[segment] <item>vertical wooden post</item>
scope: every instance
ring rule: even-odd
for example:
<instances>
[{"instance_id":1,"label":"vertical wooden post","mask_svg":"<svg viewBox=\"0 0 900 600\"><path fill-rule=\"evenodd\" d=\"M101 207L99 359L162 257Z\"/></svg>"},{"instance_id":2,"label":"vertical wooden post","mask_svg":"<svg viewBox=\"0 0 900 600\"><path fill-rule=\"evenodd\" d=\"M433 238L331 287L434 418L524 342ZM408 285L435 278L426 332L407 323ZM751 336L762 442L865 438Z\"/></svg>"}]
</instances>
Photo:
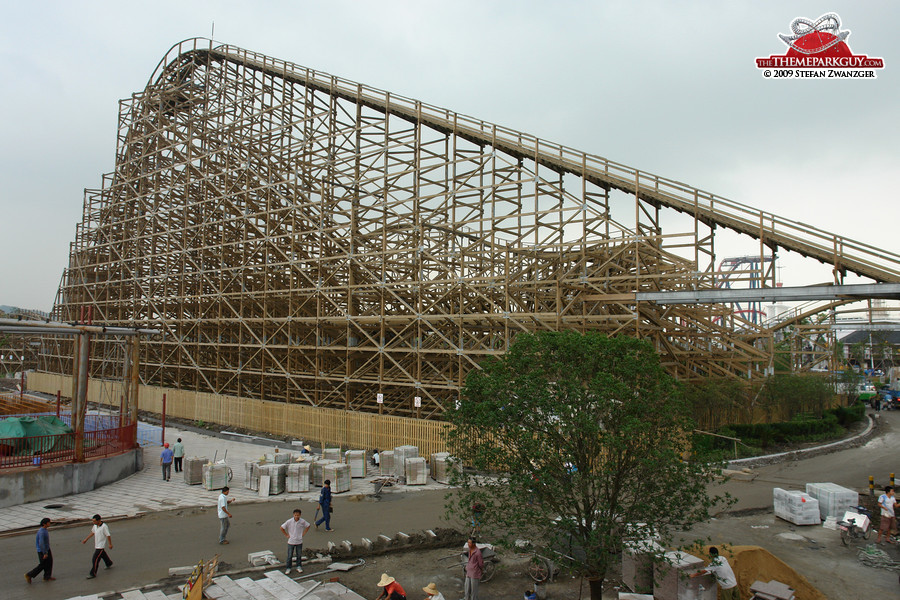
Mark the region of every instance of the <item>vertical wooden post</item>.
<instances>
[{"instance_id":1,"label":"vertical wooden post","mask_svg":"<svg viewBox=\"0 0 900 600\"><path fill-rule=\"evenodd\" d=\"M56 417L60 419L61 409L61 390L58 390L56 396Z\"/></svg>"},{"instance_id":2,"label":"vertical wooden post","mask_svg":"<svg viewBox=\"0 0 900 600\"><path fill-rule=\"evenodd\" d=\"M166 416L166 395L164 392L162 400L162 411L161 426L162 430L161 439L161 444L163 444L164 446L165 440Z\"/></svg>"},{"instance_id":3,"label":"vertical wooden post","mask_svg":"<svg viewBox=\"0 0 900 600\"><path fill-rule=\"evenodd\" d=\"M84 427L87 402L87 392L88 384L90 335L86 333L81 333L76 337L77 343L77 361L78 367L77 390L73 399L72 422L72 427L75 433L75 462L84 462Z\"/></svg>"},{"instance_id":4,"label":"vertical wooden post","mask_svg":"<svg viewBox=\"0 0 900 600\"><path fill-rule=\"evenodd\" d=\"M130 423L135 425L135 445L138 418L139 402L139 371L140 349L140 337L136 335L131 339L130 352L130 375L128 396L130 416Z\"/></svg>"}]
</instances>

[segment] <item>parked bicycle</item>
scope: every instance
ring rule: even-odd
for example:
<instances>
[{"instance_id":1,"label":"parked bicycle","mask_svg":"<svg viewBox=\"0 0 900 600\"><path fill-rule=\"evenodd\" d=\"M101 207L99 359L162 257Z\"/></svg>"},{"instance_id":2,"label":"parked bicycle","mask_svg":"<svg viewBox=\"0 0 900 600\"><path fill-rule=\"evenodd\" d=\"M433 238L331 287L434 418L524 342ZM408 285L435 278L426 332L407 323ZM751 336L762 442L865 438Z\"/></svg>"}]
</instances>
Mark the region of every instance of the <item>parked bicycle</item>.
<instances>
[{"instance_id":1,"label":"parked bicycle","mask_svg":"<svg viewBox=\"0 0 900 600\"><path fill-rule=\"evenodd\" d=\"M837 525L840 531L841 539L845 546L850 544L851 540L856 539L862 539L869 540L872 531L871 522L871 513L865 508L861 506L857 506L852 510L862 517L866 517L862 521L862 526L858 524L856 518L851 518L845 521L838 521Z\"/></svg>"}]
</instances>

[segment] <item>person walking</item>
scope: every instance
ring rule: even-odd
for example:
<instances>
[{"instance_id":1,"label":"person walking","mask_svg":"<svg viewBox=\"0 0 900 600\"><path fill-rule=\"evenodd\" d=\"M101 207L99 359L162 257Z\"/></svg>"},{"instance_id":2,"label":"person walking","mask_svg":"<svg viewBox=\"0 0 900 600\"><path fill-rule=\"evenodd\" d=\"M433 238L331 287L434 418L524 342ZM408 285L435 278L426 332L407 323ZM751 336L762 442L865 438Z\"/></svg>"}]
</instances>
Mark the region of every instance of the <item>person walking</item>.
<instances>
[{"instance_id":1,"label":"person walking","mask_svg":"<svg viewBox=\"0 0 900 600\"><path fill-rule=\"evenodd\" d=\"M395 579L385 573L383 573L380 580L377 584L377 586L383 588L381 593L376 600L406 600L406 595L405 591Z\"/></svg>"},{"instance_id":2,"label":"person walking","mask_svg":"<svg viewBox=\"0 0 900 600\"><path fill-rule=\"evenodd\" d=\"M226 486L223 487L217 502L218 513L218 517L220 521L220 525L219 544L230 544L226 538L230 525L230 519L232 515L228 510L228 504L232 503L235 498L229 498L228 495L230 488Z\"/></svg>"},{"instance_id":3,"label":"person walking","mask_svg":"<svg viewBox=\"0 0 900 600\"><path fill-rule=\"evenodd\" d=\"M298 573L302 573L302 543L304 535L307 533L311 526L309 522L301 518L301 509L294 509L292 518L287 520L281 527L281 531L287 538L287 554L285 574L289 574L292 567L292 559L296 556L296 569Z\"/></svg>"},{"instance_id":4,"label":"person walking","mask_svg":"<svg viewBox=\"0 0 900 600\"><path fill-rule=\"evenodd\" d=\"M184 446L183 446L181 438L177 438L177 440L173 447L174 471L177 473L183 472L183 458L185 454Z\"/></svg>"},{"instance_id":5,"label":"person walking","mask_svg":"<svg viewBox=\"0 0 900 600\"><path fill-rule=\"evenodd\" d=\"M93 554L90 572L86 579L95 579L101 558L105 564L106 569L113 567L113 562L106 551L107 547L112 550L113 545L110 533L108 527L102 520L99 514L95 514L92 518L93 526L90 534L82 540L82 544L86 543L93 535L94 539L94 545L95 549Z\"/></svg>"},{"instance_id":6,"label":"person walking","mask_svg":"<svg viewBox=\"0 0 900 600\"><path fill-rule=\"evenodd\" d=\"M36 567L24 575L26 581L30 584L35 577L43 571L43 577L44 581L54 581L56 578L52 576L53 560L49 539L49 526L51 523L51 519L45 517L40 522L40 527L37 532L35 541L39 562Z\"/></svg>"},{"instance_id":7,"label":"person walking","mask_svg":"<svg viewBox=\"0 0 900 600\"><path fill-rule=\"evenodd\" d=\"M713 546L709 548L710 562L708 566L690 575L691 578L697 577L708 574L711 574L718 585L720 590L719 598L722 600L740 600L739 595L737 580L732 568L724 557L720 556L717 547Z\"/></svg>"},{"instance_id":8,"label":"person walking","mask_svg":"<svg viewBox=\"0 0 900 600\"><path fill-rule=\"evenodd\" d=\"M468 540L468 560L465 569L464 600L477 600L480 580L483 574L484 564L481 550L478 548L476 538L472 535Z\"/></svg>"},{"instance_id":9,"label":"person walking","mask_svg":"<svg viewBox=\"0 0 900 600\"><path fill-rule=\"evenodd\" d=\"M169 481L171 476L171 469L174 455L173 451L169 447L169 445L166 441L160 459L160 463L162 467L163 481Z\"/></svg>"},{"instance_id":10,"label":"person walking","mask_svg":"<svg viewBox=\"0 0 900 600\"><path fill-rule=\"evenodd\" d=\"M894 487L889 485L884 488L884 493L878 499L878 505L880 508L880 519L878 535L876 540L876 544L880 544L882 540L883 535L886 542L890 544L894 543L891 538L892 532L895 527L896 520L895 511L896 502Z\"/></svg>"},{"instance_id":11,"label":"person walking","mask_svg":"<svg viewBox=\"0 0 900 600\"><path fill-rule=\"evenodd\" d=\"M318 501L319 507L322 512L323 516L315 522L316 528L324 522L326 531L330 532L334 530L330 526L330 521L332 510L331 505L332 501L331 484L330 480L325 479Z\"/></svg>"}]
</instances>

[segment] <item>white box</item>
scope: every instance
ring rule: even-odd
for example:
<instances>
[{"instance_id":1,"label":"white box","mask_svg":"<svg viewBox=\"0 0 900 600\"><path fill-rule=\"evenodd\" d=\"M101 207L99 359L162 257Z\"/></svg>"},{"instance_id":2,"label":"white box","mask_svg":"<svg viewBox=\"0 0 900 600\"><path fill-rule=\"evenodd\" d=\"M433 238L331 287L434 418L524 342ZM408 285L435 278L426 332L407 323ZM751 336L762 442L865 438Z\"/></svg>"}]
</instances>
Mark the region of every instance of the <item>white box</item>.
<instances>
[{"instance_id":1,"label":"white box","mask_svg":"<svg viewBox=\"0 0 900 600\"><path fill-rule=\"evenodd\" d=\"M840 521L849 522L851 518L855 520L855 525L865 531L870 527L870 523L869 518L865 515L860 514L852 511L846 511Z\"/></svg>"}]
</instances>

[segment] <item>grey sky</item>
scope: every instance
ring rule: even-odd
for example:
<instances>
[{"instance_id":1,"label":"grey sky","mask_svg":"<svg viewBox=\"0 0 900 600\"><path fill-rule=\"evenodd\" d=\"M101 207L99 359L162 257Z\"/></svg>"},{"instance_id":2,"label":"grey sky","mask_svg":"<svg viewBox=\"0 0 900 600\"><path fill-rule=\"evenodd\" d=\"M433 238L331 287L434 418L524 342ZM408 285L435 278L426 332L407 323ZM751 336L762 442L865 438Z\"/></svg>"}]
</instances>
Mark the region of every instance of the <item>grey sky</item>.
<instances>
[{"instance_id":1,"label":"grey sky","mask_svg":"<svg viewBox=\"0 0 900 600\"><path fill-rule=\"evenodd\" d=\"M50 310L81 212L83 188L99 188L102 174L113 169L118 100L142 89L160 59L173 44L188 37L208 36L214 20L216 39L497 123L705 189L740 202L899 252L897 193L900 174L900 40L896 32L900 3L851 1L807 2L742 1L654 2L497 1L317 2L14 2L4 0L0 32L0 211L0 303ZM777 38L797 15L814 19L826 12L839 13L853 53L884 57L886 67L874 81L766 81L755 67L754 58L786 51Z\"/></svg>"}]
</instances>

